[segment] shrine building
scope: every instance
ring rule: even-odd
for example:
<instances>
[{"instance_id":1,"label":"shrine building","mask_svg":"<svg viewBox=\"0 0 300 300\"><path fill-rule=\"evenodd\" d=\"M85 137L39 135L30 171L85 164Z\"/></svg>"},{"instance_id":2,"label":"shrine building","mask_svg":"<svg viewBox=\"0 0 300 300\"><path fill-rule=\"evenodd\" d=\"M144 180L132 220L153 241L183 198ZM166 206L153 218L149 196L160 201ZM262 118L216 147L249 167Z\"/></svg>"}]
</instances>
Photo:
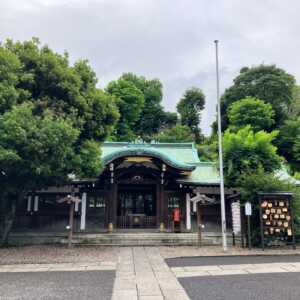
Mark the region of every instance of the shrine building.
<instances>
[{"instance_id":1,"label":"shrine building","mask_svg":"<svg viewBox=\"0 0 300 300\"><path fill-rule=\"evenodd\" d=\"M28 195L23 207L17 213L18 215L14 231L24 230L42 232L56 232L65 231L68 224L69 209L66 203L62 204L57 200L71 193L82 200L75 204L75 219L74 228L75 232L97 233L108 232L137 231L170 232L175 229L171 226L174 209L179 209L179 232L197 232L196 204L201 203L201 225L204 231L215 232L221 232L221 217L219 179L218 170L216 164L212 162L203 162L199 160L197 149L193 143L148 143L137 141L132 143L126 142L105 142L102 146L102 157L103 169L97 178L74 180L70 186L56 187L50 187L45 190L33 192ZM226 190L226 204L227 224L228 232L232 231L232 199L235 193Z\"/></svg>"}]
</instances>

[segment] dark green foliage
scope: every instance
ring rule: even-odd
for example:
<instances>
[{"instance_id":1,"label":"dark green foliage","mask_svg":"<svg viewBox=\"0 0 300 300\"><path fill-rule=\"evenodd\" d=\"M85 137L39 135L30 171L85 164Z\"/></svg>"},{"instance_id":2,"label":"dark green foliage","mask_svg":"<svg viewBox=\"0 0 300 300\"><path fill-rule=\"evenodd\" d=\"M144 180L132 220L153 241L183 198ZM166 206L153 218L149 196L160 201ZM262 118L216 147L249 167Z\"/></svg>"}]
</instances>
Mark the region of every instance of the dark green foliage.
<instances>
[{"instance_id":1,"label":"dark green foliage","mask_svg":"<svg viewBox=\"0 0 300 300\"><path fill-rule=\"evenodd\" d=\"M272 126L275 123L273 118L274 116L274 112L270 103L265 103L261 100L252 97L248 97L238 101L230 105L227 112L229 120L229 127L234 130L238 130L243 127L250 125L254 131L266 130L270 130Z\"/></svg>"},{"instance_id":2,"label":"dark green foliage","mask_svg":"<svg viewBox=\"0 0 300 300\"><path fill-rule=\"evenodd\" d=\"M218 144L217 135L212 134L209 138L205 138L203 142L203 143L197 145L198 154L201 161L212 161L214 162L218 160Z\"/></svg>"},{"instance_id":3,"label":"dark green foliage","mask_svg":"<svg viewBox=\"0 0 300 300\"><path fill-rule=\"evenodd\" d=\"M270 103L275 113L275 123L272 129L277 128L283 123L287 116L290 107L293 101L295 84L295 80L294 77L283 70L273 65L261 65L249 68L247 67L241 69L240 73L234 80L234 84L226 90L222 97L221 106L223 120L222 121L224 131L228 126L228 117L226 113L228 108L232 103L248 97L254 97L262 100L267 103Z\"/></svg>"},{"instance_id":4,"label":"dark green foliage","mask_svg":"<svg viewBox=\"0 0 300 300\"><path fill-rule=\"evenodd\" d=\"M37 190L50 185L67 183L70 174L79 177L94 177L98 175L101 169L100 152L100 144L111 132L119 116L113 97L96 87L97 79L94 72L86 60L77 61L73 67L69 64L67 52L63 55L56 53L46 46L41 46L36 38L22 43L9 40L0 45L0 174L1 201L0 206L7 209L3 239L2 243L7 243L7 237L12 225L17 206L22 202L25 195L32 190Z\"/></svg>"},{"instance_id":5,"label":"dark green foliage","mask_svg":"<svg viewBox=\"0 0 300 300\"><path fill-rule=\"evenodd\" d=\"M276 141L279 149L279 152L289 163L293 172L300 171L300 144L299 146L300 140L300 116L296 119L292 120L287 120L281 128L280 127L279 135Z\"/></svg>"},{"instance_id":6,"label":"dark green foliage","mask_svg":"<svg viewBox=\"0 0 300 300\"><path fill-rule=\"evenodd\" d=\"M162 83L157 79L148 80L142 76L138 76L132 73L125 73L116 81L109 83L107 91L118 99L117 103L121 116L115 131L111 138L114 140L124 141L132 140L139 137L146 141L150 141L154 135L164 128L168 128L176 125L177 119L177 114L175 113L165 112L161 104L162 98Z\"/></svg>"},{"instance_id":7,"label":"dark green foliage","mask_svg":"<svg viewBox=\"0 0 300 300\"><path fill-rule=\"evenodd\" d=\"M0 163L1 169L4 173L10 189L13 190L23 189L25 191L44 187L48 184L58 184L66 179L66 175L76 171L79 173L82 165L78 164L75 171L73 163L77 158L75 147L79 134L79 130L75 129L69 121L55 117L51 112L46 111L40 116L35 116L33 112L34 105L30 103L25 103L19 106L15 106L9 111L0 116ZM98 170L100 166L98 163Z\"/></svg>"},{"instance_id":8,"label":"dark green foliage","mask_svg":"<svg viewBox=\"0 0 300 300\"><path fill-rule=\"evenodd\" d=\"M113 99L102 91L96 88L97 79L95 73L88 64L87 60L82 60L75 63L74 67L70 66L67 53L63 55L54 52L47 46L40 46L38 39L33 39L22 43L9 40L0 47L0 74L5 73L10 79L6 81L9 83L9 91L14 91L15 97L9 97L9 101L2 98L8 91L1 91L0 86L0 114L10 109L12 105L30 101L34 104L34 114L41 114L45 109L49 109L59 116L66 117L73 121L74 126L80 129L80 134L83 139L89 138L101 141L110 133L118 117L118 113L115 107ZM9 72L7 72L7 65L9 65ZM2 67L5 72L1 72Z\"/></svg>"},{"instance_id":9,"label":"dark green foliage","mask_svg":"<svg viewBox=\"0 0 300 300\"><path fill-rule=\"evenodd\" d=\"M178 142L178 143L183 142L192 142L194 139L193 135L189 127L187 126L181 125L177 125L175 126L170 128L162 131L154 137L155 140L161 142L175 143Z\"/></svg>"},{"instance_id":10,"label":"dark green foliage","mask_svg":"<svg viewBox=\"0 0 300 300\"><path fill-rule=\"evenodd\" d=\"M194 135L197 142L201 141L200 140L200 135L201 131L199 126L201 118L201 112L204 108L205 101L205 97L203 93L199 88L194 87L185 91L184 95L180 100L177 105L177 110L180 115L181 120L181 124L189 127Z\"/></svg>"},{"instance_id":11,"label":"dark green foliage","mask_svg":"<svg viewBox=\"0 0 300 300\"><path fill-rule=\"evenodd\" d=\"M132 83L123 79L120 79L116 81L110 82L107 88L107 92L115 97L117 106L119 110L120 116L118 123L117 123L114 135L121 141L131 140L135 138L135 134L133 128L139 118L141 112L144 104L144 96L142 92Z\"/></svg>"},{"instance_id":12,"label":"dark green foliage","mask_svg":"<svg viewBox=\"0 0 300 300\"><path fill-rule=\"evenodd\" d=\"M261 168L268 173L280 168L281 164L281 159L277 153L277 148L272 143L272 141L276 136L278 132L274 131L269 133L263 131L253 132L250 126L241 129L235 133L228 130L225 132L223 141L224 153L224 172L228 186L236 186L238 180L241 174L253 173L257 169Z\"/></svg>"},{"instance_id":13,"label":"dark green foliage","mask_svg":"<svg viewBox=\"0 0 300 300\"><path fill-rule=\"evenodd\" d=\"M289 108L289 113L288 111L289 118L293 119L294 118L300 117L300 85L299 87L298 85L294 87L293 92L293 100L291 106Z\"/></svg>"}]
</instances>

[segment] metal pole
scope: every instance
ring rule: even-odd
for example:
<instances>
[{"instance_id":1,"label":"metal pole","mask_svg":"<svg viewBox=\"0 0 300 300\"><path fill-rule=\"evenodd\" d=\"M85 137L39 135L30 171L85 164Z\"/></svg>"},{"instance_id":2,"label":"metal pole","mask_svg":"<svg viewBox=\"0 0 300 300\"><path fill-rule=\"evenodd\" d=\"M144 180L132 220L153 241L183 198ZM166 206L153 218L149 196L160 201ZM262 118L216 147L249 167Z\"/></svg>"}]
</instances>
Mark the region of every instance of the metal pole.
<instances>
[{"instance_id":1,"label":"metal pole","mask_svg":"<svg viewBox=\"0 0 300 300\"><path fill-rule=\"evenodd\" d=\"M219 85L219 69L218 48L218 39L213 42L215 43L216 65L216 77L217 99L217 106L218 128L218 139L219 161L220 183L221 205L221 211L222 233L222 240L223 250L227 252L227 246L226 225L226 213L225 206L224 185L223 164L222 142L221 116L220 100Z\"/></svg>"},{"instance_id":2,"label":"metal pole","mask_svg":"<svg viewBox=\"0 0 300 300\"><path fill-rule=\"evenodd\" d=\"M250 215L248 215L247 218L247 223L248 239L248 248L250 251L252 247L251 236L251 226L250 219Z\"/></svg>"}]
</instances>

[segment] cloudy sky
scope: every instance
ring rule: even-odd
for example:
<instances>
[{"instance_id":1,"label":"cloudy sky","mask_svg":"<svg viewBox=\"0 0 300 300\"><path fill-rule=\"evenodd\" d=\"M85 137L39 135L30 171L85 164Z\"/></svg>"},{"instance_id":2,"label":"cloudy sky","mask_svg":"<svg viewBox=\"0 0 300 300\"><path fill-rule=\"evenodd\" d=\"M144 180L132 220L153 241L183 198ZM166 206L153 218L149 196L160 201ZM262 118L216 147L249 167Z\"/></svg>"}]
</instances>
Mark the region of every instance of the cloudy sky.
<instances>
[{"instance_id":1,"label":"cloudy sky","mask_svg":"<svg viewBox=\"0 0 300 300\"><path fill-rule=\"evenodd\" d=\"M110 80L115 79L123 73L130 71L151 78L158 77L164 85L164 95L163 104L169 110L175 110L176 103L186 88L193 86L201 87L206 95L206 106L202 119L202 128L205 133L210 132L210 124L215 118L216 93L215 88L215 73L214 40L220 39L220 62L222 90L231 84L232 80L242 66L264 63L275 63L300 79L300 40L299 36L300 20L300 2L296 0L254 0L250 1L232 0L0 0L0 39L11 38L18 40L24 40L35 36L58 52L69 51L72 61L81 58L87 58L96 71L100 86L104 87Z\"/></svg>"}]
</instances>

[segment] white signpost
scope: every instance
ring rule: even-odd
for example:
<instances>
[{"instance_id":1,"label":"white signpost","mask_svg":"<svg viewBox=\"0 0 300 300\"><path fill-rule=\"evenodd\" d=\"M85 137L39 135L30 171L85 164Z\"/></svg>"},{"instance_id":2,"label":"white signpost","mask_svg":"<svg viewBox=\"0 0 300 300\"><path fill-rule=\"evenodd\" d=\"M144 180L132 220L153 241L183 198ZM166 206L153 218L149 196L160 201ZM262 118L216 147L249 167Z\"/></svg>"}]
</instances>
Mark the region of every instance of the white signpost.
<instances>
[{"instance_id":1,"label":"white signpost","mask_svg":"<svg viewBox=\"0 0 300 300\"><path fill-rule=\"evenodd\" d=\"M246 202L245 205L245 215L247 216L251 216L252 214L252 206L250 202Z\"/></svg>"}]
</instances>

